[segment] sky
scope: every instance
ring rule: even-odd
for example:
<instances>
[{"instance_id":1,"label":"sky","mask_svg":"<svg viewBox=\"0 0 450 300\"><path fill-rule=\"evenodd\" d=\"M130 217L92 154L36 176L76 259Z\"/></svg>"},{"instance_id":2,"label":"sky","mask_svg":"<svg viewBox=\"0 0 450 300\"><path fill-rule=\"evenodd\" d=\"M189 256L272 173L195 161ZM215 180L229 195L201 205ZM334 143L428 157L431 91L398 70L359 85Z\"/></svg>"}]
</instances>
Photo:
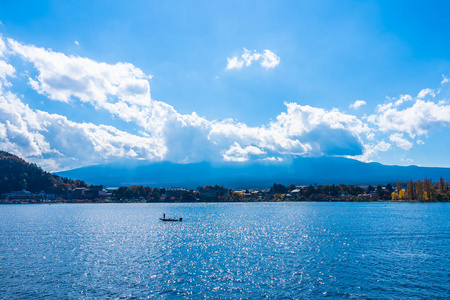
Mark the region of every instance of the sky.
<instances>
[{"instance_id":1,"label":"sky","mask_svg":"<svg viewBox=\"0 0 450 300\"><path fill-rule=\"evenodd\" d=\"M298 157L339 156L391 165L409 165L450 167L450 24L447 17L450 5L442 1L127 1L15 1L3 0L0 5L0 148L38 164L48 171L59 171L90 165L131 159L185 163L208 161L287 163Z\"/></svg>"}]
</instances>

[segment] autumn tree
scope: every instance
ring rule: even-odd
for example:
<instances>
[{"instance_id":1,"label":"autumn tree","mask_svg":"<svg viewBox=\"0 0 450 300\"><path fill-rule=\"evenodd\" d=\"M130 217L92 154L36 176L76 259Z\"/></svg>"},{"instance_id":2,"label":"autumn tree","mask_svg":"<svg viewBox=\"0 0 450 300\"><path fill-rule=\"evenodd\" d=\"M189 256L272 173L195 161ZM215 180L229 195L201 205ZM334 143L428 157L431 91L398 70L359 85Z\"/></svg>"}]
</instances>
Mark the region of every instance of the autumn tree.
<instances>
[{"instance_id":1,"label":"autumn tree","mask_svg":"<svg viewBox=\"0 0 450 300\"><path fill-rule=\"evenodd\" d=\"M415 190L417 197L418 200L423 200L424 198L424 183L420 180L418 180L415 184Z\"/></svg>"},{"instance_id":2,"label":"autumn tree","mask_svg":"<svg viewBox=\"0 0 450 300\"><path fill-rule=\"evenodd\" d=\"M439 181L439 191L443 193L446 191L446 183L444 179L443 178L442 176Z\"/></svg>"},{"instance_id":3,"label":"autumn tree","mask_svg":"<svg viewBox=\"0 0 450 300\"><path fill-rule=\"evenodd\" d=\"M407 181L407 187L405 193L405 198L409 199L413 199L414 197L414 184L412 180L411 179L408 183Z\"/></svg>"},{"instance_id":4,"label":"autumn tree","mask_svg":"<svg viewBox=\"0 0 450 300\"><path fill-rule=\"evenodd\" d=\"M424 186L424 191L425 189L427 199L430 200L430 201L435 199L435 191L433 187L433 185L431 179L429 181L426 177L425 179Z\"/></svg>"},{"instance_id":5,"label":"autumn tree","mask_svg":"<svg viewBox=\"0 0 450 300\"><path fill-rule=\"evenodd\" d=\"M398 180L396 183L396 189L398 193L401 191L401 184Z\"/></svg>"}]
</instances>

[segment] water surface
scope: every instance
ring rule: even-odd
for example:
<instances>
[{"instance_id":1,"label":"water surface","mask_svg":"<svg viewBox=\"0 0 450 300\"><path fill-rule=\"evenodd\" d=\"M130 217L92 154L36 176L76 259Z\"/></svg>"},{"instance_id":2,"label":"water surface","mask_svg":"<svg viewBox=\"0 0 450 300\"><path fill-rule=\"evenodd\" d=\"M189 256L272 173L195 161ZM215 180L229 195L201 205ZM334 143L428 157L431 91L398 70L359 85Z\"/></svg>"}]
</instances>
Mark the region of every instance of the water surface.
<instances>
[{"instance_id":1,"label":"water surface","mask_svg":"<svg viewBox=\"0 0 450 300\"><path fill-rule=\"evenodd\" d=\"M311 299L322 298L399 299L445 299L450 297L450 242L450 204L388 203L227 203L223 204L63 204L41 205L0 205L0 298L62 298L66 299L121 298L239 299L288 298ZM160 222L158 218L164 213L170 217L183 217L183 223Z\"/></svg>"}]
</instances>

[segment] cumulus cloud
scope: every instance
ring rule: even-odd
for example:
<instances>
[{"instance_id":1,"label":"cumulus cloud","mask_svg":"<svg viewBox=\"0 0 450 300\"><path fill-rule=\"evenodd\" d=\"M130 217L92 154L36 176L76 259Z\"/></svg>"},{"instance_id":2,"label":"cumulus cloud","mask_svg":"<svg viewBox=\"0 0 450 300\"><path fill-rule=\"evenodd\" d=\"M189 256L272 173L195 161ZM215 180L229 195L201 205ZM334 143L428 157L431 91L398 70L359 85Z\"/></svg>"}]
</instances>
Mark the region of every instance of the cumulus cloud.
<instances>
[{"instance_id":1,"label":"cumulus cloud","mask_svg":"<svg viewBox=\"0 0 450 300\"><path fill-rule=\"evenodd\" d=\"M236 56L230 57L232 58L227 58L227 70L236 69L240 69L244 66L248 67L252 65L253 61L260 61L261 66L267 69L273 68L279 65L280 59L275 53L269 50L264 50L262 54L255 51L257 50L251 51L244 48L243 53L240 58Z\"/></svg>"},{"instance_id":2,"label":"cumulus cloud","mask_svg":"<svg viewBox=\"0 0 450 300\"><path fill-rule=\"evenodd\" d=\"M382 104L377 107L378 114L374 114L368 117L369 122L373 123L378 126L378 129L383 132L395 131L408 133L412 139L413 137L427 134L430 129L434 127L441 126L450 122L450 106L445 102L441 101L437 103L432 101L425 101L417 98L413 105L404 109L400 109L391 103Z\"/></svg>"},{"instance_id":3,"label":"cumulus cloud","mask_svg":"<svg viewBox=\"0 0 450 300\"><path fill-rule=\"evenodd\" d=\"M3 57L5 52L6 52L6 46L1 34L0 35L0 57Z\"/></svg>"},{"instance_id":4,"label":"cumulus cloud","mask_svg":"<svg viewBox=\"0 0 450 300\"><path fill-rule=\"evenodd\" d=\"M151 98L149 81L151 77L132 64L124 63L108 64L77 56L72 56L8 39L7 43L0 44L0 80L5 81L16 72L13 66L7 63L7 57L14 55L20 57L33 68L35 72L22 73L20 77L28 76L29 87L50 100L65 103L77 102L85 104L84 109L102 110L124 121L133 123L138 133L131 133L106 124L78 123L65 116L29 108L26 101L6 90L7 85L0 86L0 147L36 162L43 162L51 171L104 162L125 157L155 161L164 160L183 163L205 161L248 161L253 160L280 161L293 156L318 156L325 155L350 157L369 162L378 153L390 150L392 145L382 139L389 137L390 142L403 149L410 149L414 144L403 135L408 133L411 138L425 134L433 127L450 122L450 106L446 103L423 99L438 94L430 89L423 89L415 99L408 95L403 95L377 107L376 113L361 119L351 114L344 113L337 109L324 109L292 102L285 102L286 109L272 121L259 126L249 126L231 119L209 121L195 113L181 114L168 104ZM228 59L230 69L248 67L257 62L267 69L279 65L279 57L269 50L259 53L245 49L241 56ZM366 104L361 99L352 104L354 109Z\"/></svg>"},{"instance_id":5,"label":"cumulus cloud","mask_svg":"<svg viewBox=\"0 0 450 300\"><path fill-rule=\"evenodd\" d=\"M0 92L3 86L10 86L10 82L7 79L7 77L9 77L13 76L15 72L15 68L4 60L0 59Z\"/></svg>"},{"instance_id":6,"label":"cumulus cloud","mask_svg":"<svg viewBox=\"0 0 450 300\"><path fill-rule=\"evenodd\" d=\"M351 158L359 160L365 162L369 162L373 161L373 158L376 157L379 152L385 152L391 149L391 144L386 142L382 139L380 142L373 144L368 144L364 145L364 150L363 154L356 156L346 156L347 158Z\"/></svg>"},{"instance_id":7,"label":"cumulus cloud","mask_svg":"<svg viewBox=\"0 0 450 300\"><path fill-rule=\"evenodd\" d=\"M417 97L418 99L422 99L426 97L428 95L432 96L430 97L434 97L436 96L436 92L433 90L429 88L427 88L422 90L421 90L418 95Z\"/></svg>"},{"instance_id":8,"label":"cumulus cloud","mask_svg":"<svg viewBox=\"0 0 450 300\"><path fill-rule=\"evenodd\" d=\"M266 49L263 54L262 56L263 60L261 63L261 66L268 69L271 68L273 68L279 65L280 61L280 59L276 54L271 51Z\"/></svg>"},{"instance_id":9,"label":"cumulus cloud","mask_svg":"<svg viewBox=\"0 0 450 300\"><path fill-rule=\"evenodd\" d=\"M94 164L107 159L139 155L150 160L160 160L164 154L164 145L158 140L148 137L136 136L107 125L96 125L89 123L78 123L68 120L65 116L32 109L12 93L8 92L4 95L0 95L0 148L37 162L43 162L43 166L52 171Z\"/></svg>"},{"instance_id":10,"label":"cumulus cloud","mask_svg":"<svg viewBox=\"0 0 450 300\"><path fill-rule=\"evenodd\" d=\"M74 43L74 44L78 46L79 44L79 42L75 40Z\"/></svg>"},{"instance_id":11,"label":"cumulus cloud","mask_svg":"<svg viewBox=\"0 0 450 300\"><path fill-rule=\"evenodd\" d=\"M230 57L232 58L227 58L228 63L226 68L230 70L233 69L241 69L244 63L244 61L243 60L239 60L238 57Z\"/></svg>"},{"instance_id":12,"label":"cumulus cloud","mask_svg":"<svg viewBox=\"0 0 450 300\"><path fill-rule=\"evenodd\" d=\"M1 94L2 86L9 86L10 84L8 80L5 78L13 76L15 72L15 68L12 65L8 64L6 60L4 59L7 52L6 46L1 35L0 36L0 92Z\"/></svg>"},{"instance_id":13,"label":"cumulus cloud","mask_svg":"<svg viewBox=\"0 0 450 300\"><path fill-rule=\"evenodd\" d=\"M279 115L276 120L265 126L251 127L231 120L209 121L193 113L189 115L179 114L173 107L162 102L151 99L148 77L139 69L130 64L119 63L111 65L76 56L68 56L54 51L27 45L23 45L13 40L7 40L12 51L33 64L39 74L34 78L29 78L31 88L53 100L65 102L79 101L90 104L97 109L104 109L128 122L132 122L141 127L147 136L160 143L159 148L165 150L158 152L162 159L179 162L186 162L223 159L241 161L257 154L255 148L261 151L260 156L268 151L288 155L357 155L362 152L363 146L358 134L369 131L368 127L354 116L344 114L335 109L330 111L286 102L287 112ZM250 66L253 61L262 59L263 64L277 64L275 57L268 50L261 54L245 50L241 59L242 65Z\"/></svg>"},{"instance_id":14,"label":"cumulus cloud","mask_svg":"<svg viewBox=\"0 0 450 300\"><path fill-rule=\"evenodd\" d=\"M403 137L403 133L394 133L389 136L389 140L395 144L398 147L404 150L410 150L413 145L410 141Z\"/></svg>"},{"instance_id":15,"label":"cumulus cloud","mask_svg":"<svg viewBox=\"0 0 450 300\"><path fill-rule=\"evenodd\" d=\"M446 75L445 77L444 73L442 76L443 78L441 82L441 84L444 84L450 81Z\"/></svg>"},{"instance_id":16,"label":"cumulus cloud","mask_svg":"<svg viewBox=\"0 0 450 300\"><path fill-rule=\"evenodd\" d=\"M353 103L349 105L351 106L348 106L352 109L355 109L356 110L360 108L361 106L366 105L366 102L363 100L357 100Z\"/></svg>"},{"instance_id":17,"label":"cumulus cloud","mask_svg":"<svg viewBox=\"0 0 450 300\"><path fill-rule=\"evenodd\" d=\"M394 103L394 106L399 106L405 102L408 101L412 101L413 99L410 95L406 94L405 95L401 95Z\"/></svg>"},{"instance_id":18,"label":"cumulus cloud","mask_svg":"<svg viewBox=\"0 0 450 300\"><path fill-rule=\"evenodd\" d=\"M34 64L34 66L39 72L38 78L29 78L30 85L38 92L54 100L65 102L70 102L74 96L84 102L89 102L95 105L101 106L107 101L109 96L116 96L120 102L124 102L143 106L149 104L150 96L150 89L148 81L149 76L145 75L141 70L128 63L118 63L113 65L97 62L90 59L76 56L67 56L61 53L56 52L33 46L23 45L9 38L8 43L14 53L21 55L24 59Z\"/></svg>"},{"instance_id":19,"label":"cumulus cloud","mask_svg":"<svg viewBox=\"0 0 450 300\"><path fill-rule=\"evenodd\" d=\"M223 156L224 160L227 161L235 161L242 162L247 161L249 160L249 156L254 155L256 156L261 155L266 153L266 152L254 146L248 146L244 148L242 148L239 144L235 142L228 150L224 151Z\"/></svg>"},{"instance_id":20,"label":"cumulus cloud","mask_svg":"<svg viewBox=\"0 0 450 300\"><path fill-rule=\"evenodd\" d=\"M1 60L0 58L0 79L1 79L5 80L7 76L11 76L15 73L15 69L12 65L8 64L5 60Z\"/></svg>"}]
</instances>

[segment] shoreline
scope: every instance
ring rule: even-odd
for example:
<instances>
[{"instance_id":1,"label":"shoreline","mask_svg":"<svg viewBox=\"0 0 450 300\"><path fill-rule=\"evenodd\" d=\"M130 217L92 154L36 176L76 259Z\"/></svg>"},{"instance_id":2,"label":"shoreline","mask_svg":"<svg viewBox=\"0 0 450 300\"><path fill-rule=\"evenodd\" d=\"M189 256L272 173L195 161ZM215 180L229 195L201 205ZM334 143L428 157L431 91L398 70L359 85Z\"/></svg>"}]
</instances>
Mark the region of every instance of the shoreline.
<instances>
[{"instance_id":1,"label":"shoreline","mask_svg":"<svg viewBox=\"0 0 450 300\"><path fill-rule=\"evenodd\" d=\"M150 202L130 201L108 201L94 202L90 201L80 202L63 201L53 202L32 202L10 203L0 203L0 205L40 205L63 204L162 204L166 203L175 204L202 204L231 203L422 203L426 204L441 203L450 203L450 201L429 201L407 200L385 200L381 201L154 201Z\"/></svg>"}]
</instances>

